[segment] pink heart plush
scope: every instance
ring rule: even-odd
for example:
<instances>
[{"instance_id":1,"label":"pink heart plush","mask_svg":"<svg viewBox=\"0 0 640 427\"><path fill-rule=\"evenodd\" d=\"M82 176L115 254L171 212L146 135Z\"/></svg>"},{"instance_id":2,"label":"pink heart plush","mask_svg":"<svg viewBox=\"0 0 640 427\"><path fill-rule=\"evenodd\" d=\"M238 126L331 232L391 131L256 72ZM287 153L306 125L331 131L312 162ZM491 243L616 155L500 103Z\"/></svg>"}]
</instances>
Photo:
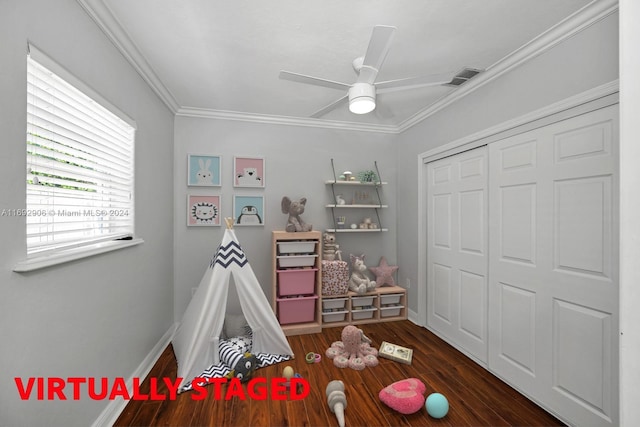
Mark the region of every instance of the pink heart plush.
<instances>
[{"instance_id":1,"label":"pink heart plush","mask_svg":"<svg viewBox=\"0 0 640 427\"><path fill-rule=\"evenodd\" d=\"M416 378L410 378L398 381L382 389L379 393L379 397L381 401L391 408L403 414L412 414L420 410L423 406L425 402L424 394L426 390L426 385Z\"/></svg>"}]
</instances>

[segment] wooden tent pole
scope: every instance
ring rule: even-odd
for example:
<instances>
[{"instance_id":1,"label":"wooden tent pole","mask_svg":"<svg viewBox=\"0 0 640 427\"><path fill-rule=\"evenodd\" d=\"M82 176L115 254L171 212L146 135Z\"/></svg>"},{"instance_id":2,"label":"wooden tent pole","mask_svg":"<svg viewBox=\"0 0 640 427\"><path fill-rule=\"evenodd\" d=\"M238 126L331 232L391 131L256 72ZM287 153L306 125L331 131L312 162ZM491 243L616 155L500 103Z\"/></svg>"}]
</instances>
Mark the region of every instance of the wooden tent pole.
<instances>
[{"instance_id":1,"label":"wooden tent pole","mask_svg":"<svg viewBox=\"0 0 640 427\"><path fill-rule=\"evenodd\" d=\"M233 227L234 219L232 217L229 217L225 218L227 229L233 229Z\"/></svg>"}]
</instances>

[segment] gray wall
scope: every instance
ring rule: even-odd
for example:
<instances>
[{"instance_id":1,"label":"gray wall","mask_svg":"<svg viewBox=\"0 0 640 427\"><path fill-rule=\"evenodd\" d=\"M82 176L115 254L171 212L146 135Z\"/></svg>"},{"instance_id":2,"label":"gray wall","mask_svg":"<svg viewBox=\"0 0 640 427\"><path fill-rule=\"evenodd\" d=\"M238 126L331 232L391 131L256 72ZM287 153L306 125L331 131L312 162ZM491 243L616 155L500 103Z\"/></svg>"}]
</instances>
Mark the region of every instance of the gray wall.
<instances>
[{"instance_id":1,"label":"gray wall","mask_svg":"<svg viewBox=\"0 0 640 427\"><path fill-rule=\"evenodd\" d=\"M26 274L12 273L13 264L26 257L24 218L0 217L0 367L0 426L88 426L95 420L110 401L92 401L85 395L80 401L37 401L34 392L31 400L21 402L13 377L121 377L128 378L173 323L173 194L173 116L86 14L75 0L23 0L0 2L0 125L2 133L0 156L0 208L25 208L26 50L28 40L137 122L136 147L136 233L146 241L142 245Z\"/></svg>"},{"instance_id":2,"label":"gray wall","mask_svg":"<svg viewBox=\"0 0 640 427\"><path fill-rule=\"evenodd\" d=\"M281 125L252 123L204 118L176 117L174 159L175 181L175 304L176 321L180 320L191 297L191 288L198 286L206 267L222 236L225 227L187 227L186 206L187 194L221 194L222 217L231 216L233 194L262 194L265 198L265 226L235 227L236 233L267 296L271 298L271 273L272 269L271 231L284 229L288 217L281 212L281 200L283 196L308 199L303 219L317 230L333 227L330 210L324 207L332 198L330 188L323 182L332 178L331 157L339 171L350 170L354 172L372 168L377 159L381 177L390 184L383 187L384 200L391 207L381 212L383 224L389 228L389 232L364 234L337 234L337 240L345 254L364 252L369 266L377 265L381 256L385 256L390 264L396 263L396 175L395 152L397 148L393 141L394 135ZM187 187L187 153L222 155L222 187ZM233 156L261 156L265 158L265 189L233 188Z\"/></svg>"},{"instance_id":3,"label":"gray wall","mask_svg":"<svg viewBox=\"0 0 640 427\"><path fill-rule=\"evenodd\" d=\"M398 205L403 207L398 223L398 256L402 280L410 279L411 283L416 283L418 276L418 264L426 261L418 259L417 249L419 236L415 233L418 228L418 155L434 148L491 127L611 81L618 79L618 14L616 13L593 25L519 67L480 88L461 100L440 111L402 134L398 143L398 181L405 188L398 196ZM427 304L417 299L417 286L426 286L425 282L409 288L409 306L412 311L418 312L418 304Z\"/></svg>"}]
</instances>

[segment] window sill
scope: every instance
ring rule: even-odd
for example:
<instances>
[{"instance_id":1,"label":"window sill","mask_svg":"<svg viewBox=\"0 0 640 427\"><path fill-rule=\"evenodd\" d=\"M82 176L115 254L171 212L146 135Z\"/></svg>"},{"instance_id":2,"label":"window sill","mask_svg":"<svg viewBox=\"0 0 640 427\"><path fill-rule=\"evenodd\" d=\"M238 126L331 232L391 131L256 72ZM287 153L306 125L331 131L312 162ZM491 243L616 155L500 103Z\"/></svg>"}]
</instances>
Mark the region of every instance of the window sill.
<instances>
[{"instance_id":1,"label":"window sill","mask_svg":"<svg viewBox=\"0 0 640 427\"><path fill-rule=\"evenodd\" d=\"M137 245L144 243L143 238L135 238L131 240L119 240L97 243L92 245L75 248L56 251L50 254L35 256L19 262L14 266L13 271L20 273L29 272L73 261Z\"/></svg>"}]
</instances>

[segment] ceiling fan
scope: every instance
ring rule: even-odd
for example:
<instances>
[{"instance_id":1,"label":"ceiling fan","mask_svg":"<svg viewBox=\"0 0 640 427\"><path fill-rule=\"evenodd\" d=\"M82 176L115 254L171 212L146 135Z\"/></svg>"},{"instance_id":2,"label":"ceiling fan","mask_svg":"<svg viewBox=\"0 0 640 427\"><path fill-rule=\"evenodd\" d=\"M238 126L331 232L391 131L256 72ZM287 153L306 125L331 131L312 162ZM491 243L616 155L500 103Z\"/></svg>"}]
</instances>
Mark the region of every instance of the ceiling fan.
<instances>
[{"instance_id":1,"label":"ceiling fan","mask_svg":"<svg viewBox=\"0 0 640 427\"><path fill-rule=\"evenodd\" d=\"M454 76L436 75L423 76L376 82L376 78L389 50L396 27L390 26L376 25L373 30L365 55L354 60L353 67L357 75L355 83L349 84L282 70L279 75L280 79L347 91L342 97L314 113L311 117L318 118L348 101L350 111L356 114L366 114L376 109L376 94L385 93L446 84L451 83Z\"/></svg>"}]
</instances>

